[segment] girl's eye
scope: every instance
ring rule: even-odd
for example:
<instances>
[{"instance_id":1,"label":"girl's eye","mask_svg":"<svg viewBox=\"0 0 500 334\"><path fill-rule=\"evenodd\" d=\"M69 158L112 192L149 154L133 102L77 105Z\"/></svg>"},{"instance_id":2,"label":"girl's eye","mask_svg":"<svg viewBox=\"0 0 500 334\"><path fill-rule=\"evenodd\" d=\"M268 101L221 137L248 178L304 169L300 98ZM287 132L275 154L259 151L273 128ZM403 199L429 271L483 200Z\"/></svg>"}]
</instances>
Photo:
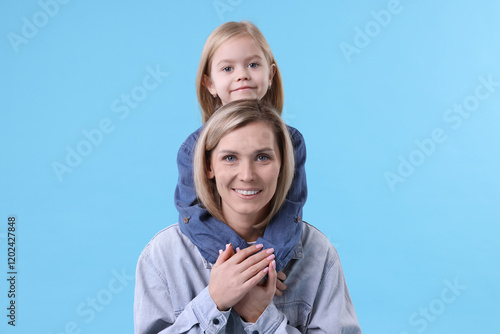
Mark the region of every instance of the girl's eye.
<instances>
[{"instance_id":1,"label":"girl's eye","mask_svg":"<svg viewBox=\"0 0 500 334\"><path fill-rule=\"evenodd\" d=\"M257 68L259 65L259 63L255 62L253 62L249 64L248 67L251 68Z\"/></svg>"},{"instance_id":2,"label":"girl's eye","mask_svg":"<svg viewBox=\"0 0 500 334\"><path fill-rule=\"evenodd\" d=\"M227 156L226 155L223 159L228 162L232 162L236 161L236 157L231 155Z\"/></svg>"},{"instance_id":3,"label":"girl's eye","mask_svg":"<svg viewBox=\"0 0 500 334\"><path fill-rule=\"evenodd\" d=\"M232 67L231 66L227 66L223 68L222 71L227 72L231 71L232 69Z\"/></svg>"}]
</instances>

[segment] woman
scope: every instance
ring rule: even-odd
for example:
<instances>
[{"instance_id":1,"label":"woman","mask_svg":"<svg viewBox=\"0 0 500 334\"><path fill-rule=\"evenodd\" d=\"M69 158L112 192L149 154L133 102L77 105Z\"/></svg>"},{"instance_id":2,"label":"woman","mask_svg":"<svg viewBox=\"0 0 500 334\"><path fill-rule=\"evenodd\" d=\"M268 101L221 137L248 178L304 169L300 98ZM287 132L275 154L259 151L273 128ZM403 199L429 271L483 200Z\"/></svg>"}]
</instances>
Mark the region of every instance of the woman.
<instances>
[{"instance_id":1,"label":"woman","mask_svg":"<svg viewBox=\"0 0 500 334\"><path fill-rule=\"evenodd\" d=\"M137 265L134 313L136 333L361 333L336 251L324 235L307 223L303 224L302 236L291 260L283 270L288 277L286 290L276 294L278 282L273 250L254 243L264 232L267 225L283 203L292 181L294 166L293 149L288 129L274 109L262 102L251 100L230 102L218 110L205 125L197 143L194 160L194 176L197 195L210 214L220 220L252 246L234 251L231 245L220 251L217 261L213 264L207 262L198 249L181 231L177 223L158 233L144 249Z\"/></svg>"}]
</instances>

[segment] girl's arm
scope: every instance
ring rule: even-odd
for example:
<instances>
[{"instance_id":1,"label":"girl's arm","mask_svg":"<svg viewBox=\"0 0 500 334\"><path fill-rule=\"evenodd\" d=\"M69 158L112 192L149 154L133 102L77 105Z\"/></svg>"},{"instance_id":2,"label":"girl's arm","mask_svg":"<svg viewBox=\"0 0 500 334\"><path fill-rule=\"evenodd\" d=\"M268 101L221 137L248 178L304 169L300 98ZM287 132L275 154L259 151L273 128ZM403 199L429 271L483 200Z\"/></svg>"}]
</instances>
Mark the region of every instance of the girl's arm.
<instances>
[{"instance_id":1,"label":"girl's arm","mask_svg":"<svg viewBox=\"0 0 500 334\"><path fill-rule=\"evenodd\" d=\"M193 160L195 145L202 128L201 126L200 128L191 134L183 143L179 149L177 156L178 173L179 171L177 186L175 192L175 205L179 213L180 217L179 223L187 221L183 218L194 219L193 214L201 208L197 200L196 192L194 184L193 171Z\"/></svg>"},{"instance_id":2,"label":"girl's arm","mask_svg":"<svg viewBox=\"0 0 500 334\"><path fill-rule=\"evenodd\" d=\"M307 189L305 168L306 154L306 147L304 139L301 133L295 128L288 126L294 148L295 168L294 178L291 187L281 208L271 221L269 225L265 230L263 238L259 238L258 242L262 243L267 247L271 247L275 249L277 272L281 271L293 256L295 248L299 242L302 231L302 209L306 201L307 195Z\"/></svg>"},{"instance_id":3,"label":"girl's arm","mask_svg":"<svg viewBox=\"0 0 500 334\"><path fill-rule=\"evenodd\" d=\"M286 199L294 203L294 207L299 218L302 212L302 208L306 201L307 197L307 188L305 168L306 154L306 148L305 141L301 133L296 129L290 126L288 126L294 148L295 162L295 168L294 179L290 190Z\"/></svg>"}]
</instances>

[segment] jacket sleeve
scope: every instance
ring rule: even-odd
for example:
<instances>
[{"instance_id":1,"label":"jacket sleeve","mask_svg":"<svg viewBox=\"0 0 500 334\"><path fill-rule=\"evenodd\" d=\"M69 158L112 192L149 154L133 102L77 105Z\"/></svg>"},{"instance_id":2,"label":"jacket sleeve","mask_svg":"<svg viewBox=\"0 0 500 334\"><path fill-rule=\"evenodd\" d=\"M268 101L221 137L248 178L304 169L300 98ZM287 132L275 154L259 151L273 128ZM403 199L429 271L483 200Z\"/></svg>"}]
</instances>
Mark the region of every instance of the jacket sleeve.
<instances>
[{"instance_id":1,"label":"jacket sleeve","mask_svg":"<svg viewBox=\"0 0 500 334\"><path fill-rule=\"evenodd\" d=\"M245 332L249 334L258 333L265 333L288 334L302 334L299 330L287 324L287 319L285 315L280 311L276 307L273 302L268 306L264 312L259 318L256 323L249 323L242 321Z\"/></svg>"},{"instance_id":2,"label":"jacket sleeve","mask_svg":"<svg viewBox=\"0 0 500 334\"><path fill-rule=\"evenodd\" d=\"M311 333L361 334L361 330L358 321L345 279L341 263L336 250L331 249L331 260L325 268L321 282L311 312L307 333Z\"/></svg>"},{"instance_id":3,"label":"jacket sleeve","mask_svg":"<svg viewBox=\"0 0 500 334\"><path fill-rule=\"evenodd\" d=\"M160 333L164 334L173 333L177 334L182 333L189 333L193 334L204 333L208 334L217 333L225 333L225 328L231 311L220 312L217 308L209 294L208 287L204 288L183 310L174 310L170 295L168 284L146 254L142 254L137 265L134 307L134 326L136 334L145 334Z\"/></svg>"},{"instance_id":4,"label":"jacket sleeve","mask_svg":"<svg viewBox=\"0 0 500 334\"><path fill-rule=\"evenodd\" d=\"M273 333L280 334L297 333L320 334L362 334L358 321L347 287L344 276L339 257L334 249L330 249L329 260L326 264L322 273L318 273L322 278L318 289L315 293L315 298L308 317L308 323L302 332L298 329L289 325L286 315L276 308L273 302L268 306L256 323L247 323L242 321L246 333Z\"/></svg>"}]
</instances>

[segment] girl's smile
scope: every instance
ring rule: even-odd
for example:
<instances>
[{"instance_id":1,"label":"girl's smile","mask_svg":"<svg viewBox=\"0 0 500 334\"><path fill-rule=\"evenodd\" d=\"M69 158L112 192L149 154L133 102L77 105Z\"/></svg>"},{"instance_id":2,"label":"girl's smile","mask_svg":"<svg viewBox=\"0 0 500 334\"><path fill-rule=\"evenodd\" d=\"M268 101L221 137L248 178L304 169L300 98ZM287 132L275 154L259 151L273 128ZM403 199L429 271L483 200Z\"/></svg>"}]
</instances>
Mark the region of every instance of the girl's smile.
<instances>
[{"instance_id":1,"label":"girl's smile","mask_svg":"<svg viewBox=\"0 0 500 334\"><path fill-rule=\"evenodd\" d=\"M219 97L223 105L236 100L247 99L262 99L266 93L272 81L275 70L275 64L269 65L262 50L251 37L237 37L228 40L218 47L214 53L210 67L209 75L204 75L203 83L210 93Z\"/></svg>"},{"instance_id":2,"label":"girl's smile","mask_svg":"<svg viewBox=\"0 0 500 334\"><path fill-rule=\"evenodd\" d=\"M253 89L255 89L255 87L246 86L242 86L242 87L237 88L232 91L233 92L241 91L245 91Z\"/></svg>"}]
</instances>

